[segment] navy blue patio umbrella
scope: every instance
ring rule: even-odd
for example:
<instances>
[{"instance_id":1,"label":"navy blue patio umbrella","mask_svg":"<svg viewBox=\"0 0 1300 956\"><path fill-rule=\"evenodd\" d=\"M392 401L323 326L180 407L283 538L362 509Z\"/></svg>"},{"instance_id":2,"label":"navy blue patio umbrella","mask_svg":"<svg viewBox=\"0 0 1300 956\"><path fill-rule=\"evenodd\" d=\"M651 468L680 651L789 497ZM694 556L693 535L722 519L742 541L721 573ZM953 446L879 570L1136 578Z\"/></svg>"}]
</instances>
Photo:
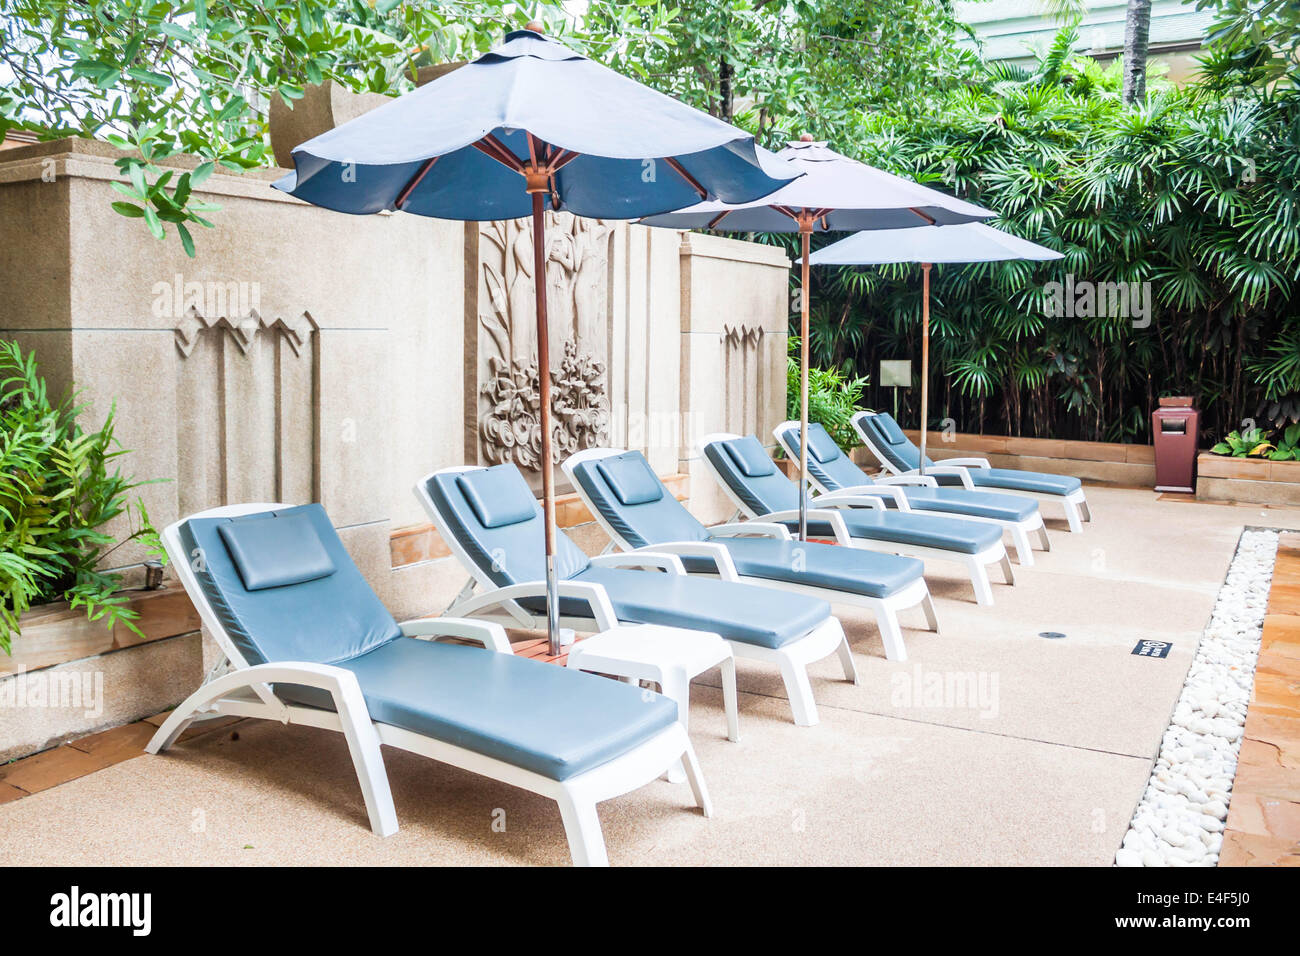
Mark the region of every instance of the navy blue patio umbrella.
<instances>
[{"instance_id":1,"label":"navy blue patio umbrella","mask_svg":"<svg viewBox=\"0 0 1300 956\"><path fill-rule=\"evenodd\" d=\"M551 653L559 653L551 410L551 386L546 307L544 212L549 209L594 218L637 219L708 199L743 203L771 193L800 173L757 148L751 135L625 77L544 36L537 24L509 33L501 46L432 82L298 146L293 151L295 169L273 185L312 204L354 215L396 211L467 222L532 217L540 403L540 434L547 579L548 629Z\"/></svg>"},{"instance_id":2,"label":"navy blue patio umbrella","mask_svg":"<svg viewBox=\"0 0 1300 956\"><path fill-rule=\"evenodd\" d=\"M872 230L894 231L921 225L931 226L974 222L992 217L994 212L843 156L807 133L777 154L805 175L760 200L743 203L704 201L671 213L647 218L646 224L729 231L798 232L802 238L800 352L801 381L799 513L799 539L807 539L807 468L810 242L813 232Z\"/></svg>"},{"instance_id":3,"label":"navy blue patio umbrella","mask_svg":"<svg viewBox=\"0 0 1300 956\"><path fill-rule=\"evenodd\" d=\"M810 261L812 265L867 265L917 263L921 264L923 277L921 398L920 407L920 455L918 471L923 475L925 469L928 422L929 331L930 271L934 263L980 263L1013 260L1048 261L1064 258L1063 254L983 223L972 222L941 228L926 226L885 231L863 231L827 246L812 254Z\"/></svg>"}]
</instances>

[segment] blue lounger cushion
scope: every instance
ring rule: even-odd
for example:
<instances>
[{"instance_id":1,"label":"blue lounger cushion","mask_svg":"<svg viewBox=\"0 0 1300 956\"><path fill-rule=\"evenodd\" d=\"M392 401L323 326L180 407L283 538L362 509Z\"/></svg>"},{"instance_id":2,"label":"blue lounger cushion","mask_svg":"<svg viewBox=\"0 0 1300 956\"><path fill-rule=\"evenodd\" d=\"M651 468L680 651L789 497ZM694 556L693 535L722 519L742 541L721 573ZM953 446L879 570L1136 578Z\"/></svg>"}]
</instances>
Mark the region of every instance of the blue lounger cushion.
<instances>
[{"instance_id":1,"label":"blue lounger cushion","mask_svg":"<svg viewBox=\"0 0 1300 956\"><path fill-rule=\"evenodd\" d=\"M925 487L906 487L904 493L908 502L914 510L936 512L955 517L965 516L1017 522L1031 519L1038 511L1038 504L1032 499L1018 496L946 487L935 488Z\"/></svg>"},{"instance_id":2,"label":"blue lounger cushion","mask_svg":"<svg viewBox=\"0 0 1300 956\"><path fill-rule=\"evenodd\" d=\"M337 665L356 675L372 719L465 748L556 780L563 780L597 766L634 748L677 720L677 703L657 694L646 695L626 685L533 660L465 646L402 637ZM277 695L295 702L329 709L328 694L309 687L276 685Z\"/></svg>"},{"instance_id":3,"label":"blue lounger cushion","mask_svg":"<svg viewBox=\"0 0 1300 956\"><path fill-rule=\"evenodd\" d=\"M810 442L807 462L809 473L821 486L833 491L848 488L874 484L873 479L862 470L840 447L820 423L809 423ZM786 428L783 434L796 456L800 450L799 430L797 426Z\"/></svg>"},{"instance_id":4,"label":"blue lounger cushion","mask_svg":"<svg viewBox=\"0 0 1300 956\"><path fill-rule=\"evenodd\" d=\"M320 505L309 505L236 518L197 518L182 524L181 539L195 560L196 579L237 648L250 664L298 661L330 664L354 672L372 719L460 746L561 781L637 747L677 719L677 705L671 700L604 679L485 649L408 639L360 575ZM243 562L262 569L304 537L314 537L333 565L333 574L297 583L248 589L227 540L235 542ZM299 685L277 684L274 691L285 701L329 709L333 704L327 692Z\"/></svg>"},{"instance_id":5,"label":"blue lounger cushion","mask_svg":"<svg viewBox=\"0 0 1300 956\"><path fill-rule=\"evenodd\" d=\"M457 476L456 481L479 521L484 527L490 529L517 524L533 517L537 510L537 505L520 472L515 468L494 467Z\"/></svg>"},{"instance_id":6,"label":"blue lounger cushion","mask_svg":"<svg viewBox=\"0 0 1300 956\"><path fill-rule=\"evenodd\" d=\"M196 579L235 646L250 665L276 660L333 663L359 655L400 636L400 628L359 572L320 505L308 505L236 518L195 518L181 524L180 537L196 571ZM299 520L307 520L335 569L333 574L291 585L248 590L220 528L257 525L263 547L279 552L268 540L284 518L284 527L297 540ZM240 534L236 538L252 547L252 539Z\"/></svg>"},{"instance_id":7,"label":"blue lounger cushion","mask_svg":"<svg viewBox=\"0 0 1300 956\"><path fill-rule=\"evenodd\" d=\"M749 436L752 440L739 440L727 443L728 453L742 473L747 477L758 478L774 474L777 470L774 462L766 450L757 440Z\"/></svg>"},{"instance_id":8,"label":"blue lounger cushion","mask_svg":"<svg viewBox=\"0 0 1300 956\"><path fill-rule=\"evenodd\" d=\"M1035 502L1016 496L966 490L962 488L933 488L905 485L899 487L913 509L950 515L954 517L974 517L1005 521L1022 521L1031 518L1037 510ZM832 491L858 486L875 484L873 480L844 454L820 424L812 423L809 427L810 441L809 470L822 485ZM791 429L785 433L792 447L797 451L799 446L798 429ZM960 477L948 475L949 483L960 485ZM970 472L972 478L985 472L973 468ZM934 476L940 485L946 484L942 476ZM1068 479L1078 486L1078 479Z\"/></svg>"},{"instance_id":9,"label":"blue lounger cushion","mask_svg":"<svg viewBox=\"0 0 1300 956\"><path fill-rule=\"evenodd\" d=\"M1066 496L1078 491L1082 486L1078 477L1012 469L990 468L968 468L968 474L976 487ZM920 454L915 445L908 440L892 417L885 412L858 419L873 438L873 444L900 472L919 468ZM960 476L938 474L933 476L941 486L960 486ZM926 466L943 465L942 460L936 462L927 456ZM898 441L893 441L891 436L897 436Z\"/></svg>"},{"instance_id":10,"label":"blue lounger cushion","mask_svg":"<svg viewBox=\"0 0 1300 956\"><path fill-rule=\"evenodd\" d=\"M772 590L754 585L627 569L591 567L573 579L603 585L620 621L663 625L694 630L713 631L728 640L769 648L779 648L800 639L831 616L830 604L821 599ZM528 602L539 611L545 604L540 601ZM561 601L562 610L568 614L567 602Z\"/></svg>"},{"instance_id":11,"label":"blue lounger cushion","mask_svg":"<svg viewBox=\"0 0 1300 956\"><path fill-rule=\"evenodd\" d=\"M802 637L831 616L827 602L806 596L769 591L750 585L700 579L643 570L591 567L588 557L562 531L557 534L558 567L562 579L603 584L620 622L651 623L716 632L726 639L768 647L779 647ZM499 586L545 579L545 569L541 509L527 491L533 516L515 524L486 529L464 495L462 478L473 484L479 475L498 469L515 469L511 464L471 472L433 475L425 487L458 542L476 565ZM574 617L590 617L589 604L577 599L561 599L561 614ZM522 599L519 604L535 612L545 610L545 597ZM671 494L652 502L630 508L654 508L666 503L680 507Z\"/></svg>"},{"instance_id":12,"label":"blue lounger cushion","mask_svg":"<svg viewBox=\"0 0 1300 956\"><path fill-rule=\"evenodd\" d=\"M234 521L216 526L245 587L250 591L310 582L334 574L335 567L309 516L301 512L263 517L259 520Z\"/></svg>"},{"instance_id":13,"label":"blue lounger cushion","mask_svg":"<svg viewBox=\"0 0 1300 956\"><path fill-rule=\"evenodd\" d=\"M648 504L658 501L664 497L663 485L640 452L631 452L620 455L606 457L598 462L597 468L619 501L626 506Z\"/></svg>"},{"instance_id":14,"label":"blue lounger cushion","mask_svg":"<svg viewBox=\"0 0 1300 956\"><path fill-rule=\"evenodd\" d=\"M970 469L968 473L976 487L1013 490L1065 496L1079 490L1082 486L1079 477L997 468L985 469ZM941 485L960 482L955 476L935 476Z\"/></svg>"},{"instance_id":15,"label":"blue lounger cushion","mask_svg":"<svg viewBox=\"0 0 1300 956\"><path fill-rule=\"evenodd\" d=\"M924 565L917 559L814 542L751 537L720 537L712 540L727 549L738 572L742 576L831 589L848 594L876 598L886 598L915 582L923 575ZM691 571L712 571L717 567L711 559L686 556L682 561Z\"/></svg>"},{"instance_id":16,"label":"blue lounger cushion","mask_svg":"<svg viewBox=\"0 0 1300 956\"><path fill-rule=\"evenodd\" d=\"M912 559L820 544L803 544L764 538L715 536L668 493L649 505L620 507L601 470L584 461L573 467L574 478L602 517L610 523L628 543L638 548L673 542L711 541L729 549L738 572L743 576L828 588L852 594L883 598L905 587L922 575L922 564ZM929 525L935 533L943 526L971 525L973 532L961 527L975 549L992 534L992 541L998 540L998 530L939 518L918 516L917 526ZM707 557L683 556L682 561L690 572L716 572L716 562ZM639 452L626 452L618 457L641 456ZM899 515L903 520L914 516Z\"/></svg>"}]
</instances>

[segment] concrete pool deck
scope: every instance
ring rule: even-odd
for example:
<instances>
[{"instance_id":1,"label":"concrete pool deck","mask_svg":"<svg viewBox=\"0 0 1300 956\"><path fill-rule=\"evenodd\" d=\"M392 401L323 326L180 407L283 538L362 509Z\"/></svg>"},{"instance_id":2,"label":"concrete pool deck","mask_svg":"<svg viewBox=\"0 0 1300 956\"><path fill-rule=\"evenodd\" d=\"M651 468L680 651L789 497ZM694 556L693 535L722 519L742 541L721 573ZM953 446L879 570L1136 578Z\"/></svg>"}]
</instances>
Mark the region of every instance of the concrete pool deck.
<instances>
[{"instance_id":1,"label":"concrete pool deck","mask_svg":"<svg viewBox=\"0 0 1300 956\"><path fill-rule=\"evenodd\" d=\"M599 807L613 865L771 864L1106 865L1111 862L1148 777L1172 709L1243 526L1300 528L1300 510L1186 502L1140 489L1088 486L1095 521L1072 536L1047 508L1053 548L1017 574L1017 587L994 585L995 607L978 608L958 567L937 565L929 578L938 602L942 633L922 631L919 612L904 615L908 662L884 661L874 623L864 614L838 606L856 654L862 685L844 684L830 659L812 668L822 724L795 728L776 673L738 661L742 742L728 743L716 674L707 674L692 687L692 735L714 800L715 816L707 821L691 808L685 787L658 782ZM402 830L387 840L371 836L343 738L323 731L245 721L183 742L164 757L134 757L0 806L0 858L11 864L563 864L569 858L556 806L545 799L401 752L384 751ZM1173 644L1164 660L1133 656L1133 645L1148 638Z\"/></svg>"}]
</instances>

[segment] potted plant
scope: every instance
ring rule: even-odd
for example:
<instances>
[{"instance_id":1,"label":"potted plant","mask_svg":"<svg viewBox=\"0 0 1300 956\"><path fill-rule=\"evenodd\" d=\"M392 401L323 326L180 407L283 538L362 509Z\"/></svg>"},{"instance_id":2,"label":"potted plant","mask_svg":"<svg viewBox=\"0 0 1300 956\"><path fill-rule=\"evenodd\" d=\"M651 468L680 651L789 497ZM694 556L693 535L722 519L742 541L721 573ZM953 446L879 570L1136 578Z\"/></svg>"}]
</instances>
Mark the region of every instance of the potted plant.
<instances>
[{"instance_id":1,"label":"potted plant","mask_svg":"<svg viewBox=\"0 0 1300 956\"><path fill-rule=\"evenodd\" d=\"M143 540L154 555L163 553L141 500L129 501L129 493L143 483L122 475L114 461L126 453L115 440L113 409L99 430L87 431L77 421L86 408L71 398L52 403L32 353L25 354L14 341L0 341L0 647L7 655L21 627L21 617L30 607L62 600L109 628L120 621L139 633L133 622L136 616L120 591L121 574L100 569L106 558L127 541ZM126 513L132 529L117 541L104 526Z\"/></svg>"}]
</instances>

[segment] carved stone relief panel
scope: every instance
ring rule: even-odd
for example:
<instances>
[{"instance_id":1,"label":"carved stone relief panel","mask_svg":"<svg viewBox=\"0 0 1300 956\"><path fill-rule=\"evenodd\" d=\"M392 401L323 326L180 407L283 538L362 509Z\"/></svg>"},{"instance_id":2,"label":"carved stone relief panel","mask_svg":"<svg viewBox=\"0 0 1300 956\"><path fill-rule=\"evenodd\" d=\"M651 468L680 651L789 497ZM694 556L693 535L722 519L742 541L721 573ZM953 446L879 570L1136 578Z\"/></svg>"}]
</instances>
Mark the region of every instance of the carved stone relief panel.
<instances>
[{"instance_id":1,"label":"carved stone relief panel","mask_svg":"<svg viewBox=\"0 0 1300 956\"><path fill-rule=\"evenodd\" d=\"M176 326L177 447L178 451L177 496L181 515L223 504L253 501L305 502L316 498L316 440L315 383L318 342L317 327L308 312L292 319L266 320L254 310L241 318L207 317L191 306Z\"/></svg>"},{"instance_id":2,"label":"carved stone relief panel","mask_svg":"<svg viewBox=\"0 0 1300 956\"><path fill-rule=\"evenodd\" d=\"M467 230L467 263L474 273L466 291L467 400L466 451L468 460L491 464L510 462L531 473L540 466L540 433L533 246L529 219L473 224ZM608 364L611 226L601 221L547 213L546 288L552 391L553 447L556 463L578 450L603 442L609 426Z\"/></svg>"},{"instance_id":3,"label":"carved stone relief panel","mask_svg":"<svg viewBox=\"0 0 1300 956\"><path fill-rule=\"evenodd\" d=\"M766 440L761 419L763 412L762 401L770 385L768 381L769 371L766 353L766 335L763 328L743 325L723 325L722 342L723 363L722 374L723 411L726 431L744 435L757 433Z\"/></svg>"}]
</instances>

